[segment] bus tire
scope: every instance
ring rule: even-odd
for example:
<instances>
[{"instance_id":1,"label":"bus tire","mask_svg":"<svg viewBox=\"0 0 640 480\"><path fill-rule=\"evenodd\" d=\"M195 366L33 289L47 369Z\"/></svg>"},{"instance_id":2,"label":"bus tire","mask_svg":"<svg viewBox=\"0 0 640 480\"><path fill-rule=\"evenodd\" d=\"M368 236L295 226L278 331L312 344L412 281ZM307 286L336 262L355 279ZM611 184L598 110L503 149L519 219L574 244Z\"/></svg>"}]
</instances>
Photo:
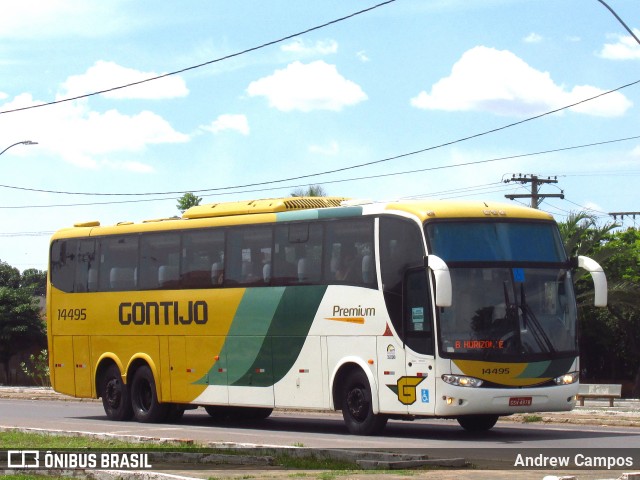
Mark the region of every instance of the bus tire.
<instances>
[{"instance_id":1,"label":"bus tire","mask_svg":"<svg viewBox=\"0 0 640 480\"><path fill-rule=\"evenodd\" d=\"M263 420L269 417L273 411L273 408L261 407L251 407L239 409L238 413L242 414L242 417L248 420Z\"/></svg>"},{"instance_id":2,"label":"bus tire","mask_svg":"<svg viewBox=\"0 0 640 480\"><path fill-rule=\"evenodd\" d=\"M229 407L223 406L208 405L204 407L206 411L209 415L211 417L216 421L221 421L227 419L229 414Z\"/></svg>"},{"instance_id":3,"label":"bus tire","mask_svg":"<svg viewBox=\"0 0 640 480\"><path fill-rule=\"evenodd\" d=\"M119 368L114 363L106 369L101 377L100 384L100 390L102 398L103 407L108 418L112 420L121 421L130 420L133 416L133 411L130 400L130 392L128 386L123 383Z\"/></svg>"},{"instance_id":4,"label":"bus tire","mask_svg":"<svg viewBox=\"0 0 640 480\"><path fill-rule=\"evenodd\" d=\"M467 431L472 432L481 432L490 430L496 423L499 417L498 415L470 415L468 416L462 416L457 418L458 423Z\"/></svg>"},{"instance_id":5,"label":"bus tire","mask_svg":"<svg viewBox=\"0 0 640 480\"><path fill-rule=\"evenodd\" d=\"M346 425L350 433L358 435L374 435L380 433L384 428L388 419L385 415L378 414L374 414L372 408L372 399L371 390L367 376L362 370L355 370L347 376L342 393L341 404L343 417Z\"/></svg>"},{"instance_id":6,"label":"bus tire","mask_svg":"<svg viewBox=\"0 0 640 480\"><path fill-rule=\"evenodd\" d=\"M135 419L140 422L145 423L155 423L160 422L166 419L168 412L169 405L160 403L158 400L155 382L151 369L146 365L137 369L134 375L131 385L131 402Z\"/></svg>"},{"instance_id":7,"label":"bus tire","mask_svg":"<svg viewBox=\"0 0 640 480\"><path fill-rule=\"evenodd\" d=\"M167 407L166 421L171 422L171 423L180 421L184 415L185 411L185 407L180 404L169 404L168 409Z\"/></svg>"}]
</instances>

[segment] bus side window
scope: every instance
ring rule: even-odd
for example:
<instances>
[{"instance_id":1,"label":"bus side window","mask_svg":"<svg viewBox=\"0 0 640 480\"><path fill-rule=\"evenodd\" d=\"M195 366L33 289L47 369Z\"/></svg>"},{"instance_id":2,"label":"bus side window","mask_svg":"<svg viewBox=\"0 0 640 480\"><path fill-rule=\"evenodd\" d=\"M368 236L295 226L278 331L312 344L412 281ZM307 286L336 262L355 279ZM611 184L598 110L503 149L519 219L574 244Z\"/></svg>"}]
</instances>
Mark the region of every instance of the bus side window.
<instances>
[{"instance_id":1,"label":"bus side window","mask_svg":"<svg viewBox=\"0 0 640 480\"><path fill-rule=\"evenodd\" d=\"M272 235L273 228L269 226L260 226L258 227L243 227L230 229L228 236L227 249L225 256L225 283L232 285L252 285L257 286L269 284L271 279Z\"/></svg>"},{"instance_id":2,"label":"bus side window","mask_svg":"<svg viewBox=\"0 0 640 480\"><path fill-rule=\"evenodd\" d=\"M208 288L221 286L224 280L224 261L225 239L225 229L186 231L183 236L182 259L182 287L187 288Z\"/></svg>"},{"instance_id":3,"label":"bus side window","mask_svg":"<svg viewBox=\"0 0 640 480\"><path fill-rule=\"evenodd\" d=\"M326 224L326 237L324 245L325 262L324 267L325 280L329 283L340 283L375 288L377 284L374 258L373 237L373 218L344 221L331 221Z\"/></svg>"},{"instance_id":4,"label":"bus side window","mask_svg":"<svg viewBox=\"0 0 640 480\"><path fill-rule=\"evenodd\" d=\"M166 232L142 236L140 242L140 263L138 277L140 289L174 289L180 287L180 274L179 270L180 252L180 234L173 232Z\"/></svg>"},{"instance_id":5,"label":"bus side window","mask_svg":"<svg viewBox=\"0 0 640 480\"><path fill-rule=\"evenodd\" d=\"M73 292L74 288L75 272L78 243L77 239L66 239L64 240L57 240L52 243L50 257L50 264L51 280L54 287L65 292Z\"/></svg>"},{"instance_id":6,"label":"bus side window","mask_svg":"<svg viewBox=\"0 0 640 480\"><path fill-rule=\"evenodd\" d=\"M293 224L276 226L276 234L273 267L273 283L277 285L318 284L321 279L322 237L322 224L295 223Z\"/></svg>"},{"instance_id":7,"label":"bus side window","mask_svg":"<svg viewBox=\"0 0 640 480\"><path fill-rule=\"evenodd\" d=\"M136 290L138 282L138 235L129 235L118 237L103 237L100 242L100 254L99 287L99 291L121 291Z\"/></svg>"},{"instance_id":8,"label":"bus side window","mask_svg":"<svg viewBox=\"0 0 640 480\"><path fill-rule=\"evenodd\" d=\"M74 292L93 292L97 291L98 283L98 265L96 255L96 242L92 239L78 240L79 246L76 262L75 281Z\"/></svg>"},{"instance_id":9,"label":"bus side window","mask_svg":"<svg viewBox=\"0 0 640 480\"><path fill-rule=\"evenodd\" d=\"M418 268L413 270L408 271L405 277L404 288L404 320L405 342L408 347L419 353L430 355L434 354L433 321L432 320L428 284L426 272L424 268Z\"/></svg>"}]
</instances>

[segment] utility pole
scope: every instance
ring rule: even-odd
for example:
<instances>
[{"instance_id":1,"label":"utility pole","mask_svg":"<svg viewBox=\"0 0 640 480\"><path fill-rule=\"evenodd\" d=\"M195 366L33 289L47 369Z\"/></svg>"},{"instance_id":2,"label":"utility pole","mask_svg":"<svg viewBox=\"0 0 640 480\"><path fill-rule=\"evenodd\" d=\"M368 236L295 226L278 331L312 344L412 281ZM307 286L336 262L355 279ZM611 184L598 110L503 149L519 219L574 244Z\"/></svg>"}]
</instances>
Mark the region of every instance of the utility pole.
<instances>
[{"instance_id":1,"label":"utility pole","mask_svg":"<svg viewBox=\"0 0 640 480\"><path fill-rule=\"evenodd\" d=\"M640 212L610 212L609 215L614 217L614 221L617 221L617 217L620 217L620 220L623 221L625 216L629 217L630 216L633 220L635 225L636 215L640 216Z\"/></svg>"},{"instance_id":2,"label":"utility pole","mask_svg":"<svg viewBox=\"0 0 640 480\"><path fill-rule=\"evenodd\" d=\"M523 184L527 183L531 184L531 194L508 194L504 196L512 200L516 198L531 198L531 207L537 210L543 198L559 198L564 199L564 193L556 194L540 194L539 189L540 185L554 183L558 183L557 177L552 178L548 176L546 179L540 178L536 175L526 175L518 174L517 178L514 173L511 179L504 180L504 183L514 182L518 182Z\"/></svg>"}]
</instances>

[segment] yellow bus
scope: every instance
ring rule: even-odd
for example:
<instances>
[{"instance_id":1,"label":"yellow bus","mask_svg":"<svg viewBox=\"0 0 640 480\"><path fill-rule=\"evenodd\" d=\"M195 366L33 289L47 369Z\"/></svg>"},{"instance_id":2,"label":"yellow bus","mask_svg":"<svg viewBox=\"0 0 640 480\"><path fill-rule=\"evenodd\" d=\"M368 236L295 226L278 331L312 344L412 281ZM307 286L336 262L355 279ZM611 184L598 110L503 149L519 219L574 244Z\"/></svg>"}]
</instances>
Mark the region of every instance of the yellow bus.
<instances>
[{"instance_id":1,"label":"yellow bus","mask_svg":"<svg viewBox=\"0 0 640 480\"><path fill-rule=\"evenodd\" d=\"M389 419L454 418L468 431L492 429L499 416L520 412L572 410L578 390L577 313L571 271L579 266L592 272L596 305L606 305L606 278L598 264L584 256L571 261L564 251L557 225L549 214L524 207L480 202L369 202L327 197L274 199L211 204L191 208L178 218L103 226L98 222L81 223L57 232L51 237L47 313L51 379L54 390L74 397L101 398L109 419L157 422L178 420L186 409L202 407L214 418L264 419L276 408L341 410L349 433L374 434L381 430Z\"/></svg>"}]
</instances>

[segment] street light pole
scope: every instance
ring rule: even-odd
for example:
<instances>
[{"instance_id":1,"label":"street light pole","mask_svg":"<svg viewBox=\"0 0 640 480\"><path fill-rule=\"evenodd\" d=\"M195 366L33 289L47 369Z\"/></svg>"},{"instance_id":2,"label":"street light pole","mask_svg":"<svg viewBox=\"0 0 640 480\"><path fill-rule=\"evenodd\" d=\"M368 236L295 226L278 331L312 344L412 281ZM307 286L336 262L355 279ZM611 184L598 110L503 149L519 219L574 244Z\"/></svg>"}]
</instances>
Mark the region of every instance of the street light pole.
<instances>
[{"instance_id":1,"label":"street light pole","mask_svg":"<svg viewBox=\"0 0 640 480\"><path fill-rule=\"evenodd\" d=\"M7 151L9 149L17 145L21 145L19 144L26 145L35 145L39 143L37 142L26 140L28 141L24 141L13 143L15 144L10 145L0 152L0 156L1 155Z\"/></svg>"}]
</instances>

